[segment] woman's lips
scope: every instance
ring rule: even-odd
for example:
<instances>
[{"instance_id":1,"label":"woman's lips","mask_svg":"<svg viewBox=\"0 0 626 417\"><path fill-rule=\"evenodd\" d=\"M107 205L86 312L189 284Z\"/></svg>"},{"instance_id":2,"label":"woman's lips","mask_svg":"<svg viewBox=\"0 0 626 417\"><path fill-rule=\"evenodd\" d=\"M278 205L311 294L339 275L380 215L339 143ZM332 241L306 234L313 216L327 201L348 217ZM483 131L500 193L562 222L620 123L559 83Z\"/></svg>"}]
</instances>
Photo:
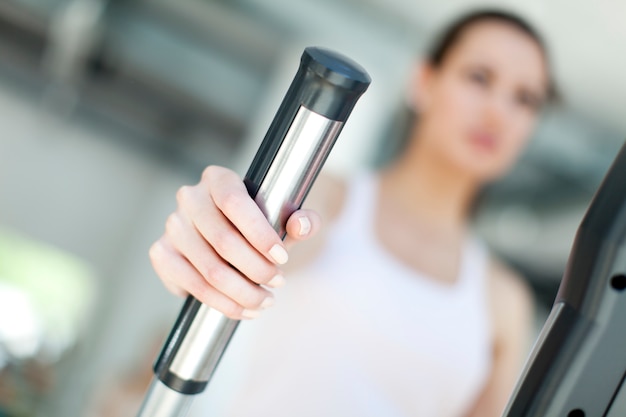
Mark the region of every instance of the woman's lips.
<instances>
[{"instance_id":1,"label":"woman's lips","mask_svg":"<svg viewBox=\"0 0 626 417\"><path fill-rule=\"evenodd\" d=\"M496 136L486 132L476 131L471 133L469 137L470 141L473 146L481 151L490 153L497 151L498 142Z\"/></svg>"}]
</instances>

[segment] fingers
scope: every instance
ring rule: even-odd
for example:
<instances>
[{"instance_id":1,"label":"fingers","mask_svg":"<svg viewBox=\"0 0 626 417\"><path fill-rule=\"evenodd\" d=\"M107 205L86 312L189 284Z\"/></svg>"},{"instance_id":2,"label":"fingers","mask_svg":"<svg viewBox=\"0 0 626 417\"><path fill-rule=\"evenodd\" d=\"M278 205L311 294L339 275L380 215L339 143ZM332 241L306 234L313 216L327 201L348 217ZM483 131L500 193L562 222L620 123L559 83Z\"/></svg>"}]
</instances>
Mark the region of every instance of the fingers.
<instances>
[{"instance_id":1,"label":"fingers","mask_svg":"<svg viewBox=\"0 0 626 417\"><path fill-rule=\"evenodd\" d=\"M274 297L266 287L280 287L285 281L278 266L287 262L288 257L285 245L269 223L257 205L250 197L242 180L232 171L219 167L209 167L204 172L198 185L181 187L177 194L178 209L167 218L164 234L150 249L150 256L154 269L168 290L177 295L191 294L200 301L218 310L230 318L240 319L257 317L260 310L273 304ZM299 210L292 214L286 225L287 235L290 241L304 240L314 235L322 224L318 214L309 210Z\"/></svg>"},{"instance_id":2,"label":"fingers","mask_svg":"<svg viewBox=\"0 0 626 417\"><path fill-rule=\"evenodd\" d=\"M214 185L211 190L211 197L215 205L252 246L269 260L278 264L285 264L288 260L288 255L283 242L271 226L257 205L250 197L241 179L234 172L218 167L208 167L202 176L210 183Z\"/></svg>"},{"instance_id":3,"label":"fingers","mask_svg":"<svg viewBox=\"0 0 626 417\"><path fill-rule=\"evenodd\" d=\"M177 212L171 215L166 223L166 233L175 248L181 253L206 277L206 264L218 256L256 284L275 286L282 284L284 280L278 267L252 247L224 216L220 211L210 204L206 204L206 209L202 216L191 219Z\"/></svg>"},{"instance_id":4,"label":"fingers","mask_svg":"<svg viewBox=\"0 0 626 417\"><path fill-rule=\"evenodd\" d=\"M219 211L209 205L206 210L206 215L194 222L178 212L171 214L166 223L166 234L175 249L185 256L209 282L210 278L208 271L218 258L231 265L250 280L257 284L275 286L283 281L280 271L277 267L256 251L249 244L222 215ZM204 224L207 218L212 220L210 224Z\"/></svg>"},{"instance_id":5,"label":"fingers","mask_svg":"<svg viewBox=\"0 0 626 417\"><path fill-rule=\"evenodd\" d=\"M179 295L190 294L203 303L208 305L233 319L249 319L258 317L261 310L270 306L274 303L273 295L261 287L255 285L241 276L231 267L221 262L212 262L208 274L209 278L204 276L168 242L166 238L161 238L150 248L150 259L159 276L168 290Z\"/></svg>"}]
</instances>

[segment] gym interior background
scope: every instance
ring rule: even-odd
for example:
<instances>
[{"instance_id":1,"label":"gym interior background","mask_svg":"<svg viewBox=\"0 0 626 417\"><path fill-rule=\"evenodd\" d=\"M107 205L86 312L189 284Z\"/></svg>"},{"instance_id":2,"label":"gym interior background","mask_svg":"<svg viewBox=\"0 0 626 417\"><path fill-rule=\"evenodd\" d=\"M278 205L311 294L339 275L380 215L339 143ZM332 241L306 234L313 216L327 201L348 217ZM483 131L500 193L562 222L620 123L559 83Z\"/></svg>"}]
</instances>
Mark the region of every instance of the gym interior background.
<instances>
[{"instance_id":1,"label":"gym interior background","mask_svg":"<svg viewBox=\"0 0 626 417\"><path fill-rule=\"evenodd\" d=\"M0 1L0 288L0 416L117 416L116 411L97 411L103 398L116 398L117 408L128 407L125 415L133 415L136 400L144 391L152 361L182 302L165 291L153 272L146 254L150 245L161 233L166 215L174 209L174 192L183 184L196 183L203 167L214 162L244 173L297 67L302 48L312 45L333 48L360 62L371 74L374 82L357 106L325 168L343 176L379 160L387 153L412 63L435 29L456 13L489 3L467 0L428 1L420 0L4 0ZM539 325L554 298L577 227L596 188L626 137L626 25L626 3L608 1L531 0L524 2L497 2L525 15L539 27L547 39L564 103L546 113L529 148L511 174L488 191L476 226L494 249L525 276L536 292Z\"/></svg>"}]
</instances>

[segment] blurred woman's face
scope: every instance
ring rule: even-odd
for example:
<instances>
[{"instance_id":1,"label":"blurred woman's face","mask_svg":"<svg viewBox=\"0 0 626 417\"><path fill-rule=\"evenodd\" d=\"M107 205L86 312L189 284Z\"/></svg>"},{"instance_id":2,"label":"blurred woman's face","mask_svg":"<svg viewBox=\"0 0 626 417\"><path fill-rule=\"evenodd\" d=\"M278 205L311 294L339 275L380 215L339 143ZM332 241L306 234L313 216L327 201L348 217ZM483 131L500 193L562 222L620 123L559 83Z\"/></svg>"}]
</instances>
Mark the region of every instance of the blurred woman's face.
<instances>
[{"instance_id":1,"label":"blurred woman's face","mask_svg":"<svg viewBox=\"0 0 626 417\"><path fill-rule=\"evenodd\" d=\"M477 23L465 29L438 67L426 66L422 74L416 100L420 110L419 126L424 142L417 145L423 149L427 148L432 156L481 182L487 182L504 174L512 165L527 142L547 93L548 79L543 53L538 44L530 37L514 27L502 22L486 21Z\"/></svg>"}]
</instances>

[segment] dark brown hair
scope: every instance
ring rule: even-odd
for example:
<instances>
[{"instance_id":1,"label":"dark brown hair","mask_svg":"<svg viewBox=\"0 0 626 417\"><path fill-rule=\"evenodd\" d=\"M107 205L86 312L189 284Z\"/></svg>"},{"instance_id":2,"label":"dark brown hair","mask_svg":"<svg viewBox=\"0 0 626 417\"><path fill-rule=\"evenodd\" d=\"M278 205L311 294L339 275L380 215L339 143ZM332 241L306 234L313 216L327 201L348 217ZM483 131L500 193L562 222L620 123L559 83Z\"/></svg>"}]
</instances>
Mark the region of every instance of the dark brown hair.
<instances>
[{"instance_id":1,"label":"dark brown hair","mask_svg":"<svg viewBox=\"0 0 626 417\"><path fill-rule=\"evenodd\" d=\"M542 52L548 74L548 89L547 93L548 101L557 101L558 97L557 90L550 74L550 67L547 47L542 37L532 25L518 15L503 10L491 9L482 9L473 11L463 15L453 21L443 30L427 52L426 58L429 63L435 67L441 66L452 49L466 31L471 27L476 24L488 21L502 22L518 30L522 33L526 35L536 43Z\"/></svg>"}]
</instances>

